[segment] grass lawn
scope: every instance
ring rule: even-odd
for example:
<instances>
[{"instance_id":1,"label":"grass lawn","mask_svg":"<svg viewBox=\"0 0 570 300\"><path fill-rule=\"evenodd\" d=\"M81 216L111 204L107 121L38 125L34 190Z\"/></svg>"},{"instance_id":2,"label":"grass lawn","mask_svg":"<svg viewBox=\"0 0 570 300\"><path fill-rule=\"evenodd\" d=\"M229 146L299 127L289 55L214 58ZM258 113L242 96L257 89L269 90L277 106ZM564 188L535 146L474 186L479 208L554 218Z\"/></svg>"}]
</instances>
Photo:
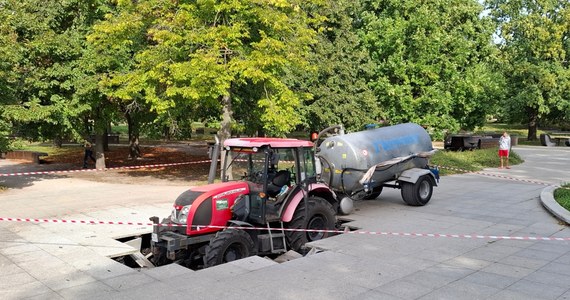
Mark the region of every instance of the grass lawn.
<instances>
[{"instance_id":1,"label":"grass lawn","mask_svg":"<svg viewBox=\"0 0 570 300\"><path fill-rule=\"evenodd\" d=\"M567 184L562 186L564 188L560 188L556 190L555 189L554 196L555 200L563 207L567 210L570 210L570 184Z\"/></svg>"},{"instance_id":2,"label":"grass lawn","mask_svg":"<svg viewBox=\"0 0 570 300\"><path fill-rule=\"evenodd\" d=\"M464 173L460 171L448 169L449 168L453 168L471 171L478 171L484 168L494 167L496 168L501 164L498 155L498 148L490 148L488 149L477 149L470 151L452 151L440 150L430 159L430 164L440 166L440 175L446 175ZM509 161L509 165L516 165L525 161L515 152L511 150Z\"/></svg>"}]
</instances>

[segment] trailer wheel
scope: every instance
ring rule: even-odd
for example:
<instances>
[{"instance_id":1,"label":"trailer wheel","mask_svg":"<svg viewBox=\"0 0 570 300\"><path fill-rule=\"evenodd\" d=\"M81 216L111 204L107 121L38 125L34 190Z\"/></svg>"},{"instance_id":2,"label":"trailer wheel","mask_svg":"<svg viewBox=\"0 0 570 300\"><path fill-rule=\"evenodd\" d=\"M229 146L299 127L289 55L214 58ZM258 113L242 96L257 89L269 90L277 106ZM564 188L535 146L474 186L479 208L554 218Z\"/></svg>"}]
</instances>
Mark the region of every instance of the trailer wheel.
<instances>
[{"instance_id":1,"label":"trailer wheel","mask_svg":"<svg viewBox=\"0 0 570 300\"><path fill-rule=\"evenodd\" d=\"M288 229L302 230L306 229L313 230L333 230L336 224L335 211L332 205L327 201L321 197L311 196L307 201L308 211L305 206L305 202L300 202L294 213L292 220L286 225ZM289 231L285 232L290 248L295 251L301 252L304 245L308 242L319 240L330 236L330 232Z\"/></svg>"},{"instance_id":2,"label":"trailer wheel","mask_svg":"<svg viewBox=\"0 0 570 300\"><path fill-rule=\"evenodd\" d=\"M403 199L405 203L411 206L421 206L425 205L430 201L433 191L433 183L431 178L427 175L422 175L424 176L419 177L417 182L414 184L408 182L404 182L400 181L401 187L401 194Z\"/></svg>"},{"instance_id":3,"label":"trailer wheel","mask_svg":"<svg viewBox=\"0 0 570 300\"><path fill-rule=\"evenodd\" d=\"M228 229L218 232L205 249L204 261L205 267L209 267L240 259L251 256L256 254L253 241L250 235L244 231L239 229Z\"/></svg>"}]
</instances>

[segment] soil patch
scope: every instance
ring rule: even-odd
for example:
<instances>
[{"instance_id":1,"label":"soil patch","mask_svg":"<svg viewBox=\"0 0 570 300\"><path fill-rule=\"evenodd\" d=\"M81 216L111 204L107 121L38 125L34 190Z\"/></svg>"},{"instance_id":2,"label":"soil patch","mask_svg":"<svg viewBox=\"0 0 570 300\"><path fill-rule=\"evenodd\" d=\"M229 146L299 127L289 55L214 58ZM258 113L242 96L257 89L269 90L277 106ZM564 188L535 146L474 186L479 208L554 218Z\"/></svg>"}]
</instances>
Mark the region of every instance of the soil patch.
<instances>
[{"instance_id":1,"label":"soil patch","mask_svg":"<svg viewBox=\"0 0 570 300\"><path fill-rule=\"evenodd\" d=\"M129 154L128 147L122 145L110 146L110 150L105 152L106 167L110 168L140 166L203 161L207 162L174 166L140 168L136 169L126 169L86 172L64 173L60 176L65 176L100 182L118 183L122 184L137 183L167 185L196 185L206 183L210 165L207 153L207 145L203 144L180 144L149 146L141 146L142 158L133 160L128 158ZM41 164L22 163L18 165L19 172L34 171L82 170L84 151L82 147L72 146L60 151L56 154L51 154L43 159ZM88 169L94 169L95 165L90 160Z\"/></svg>"}]
</instances>

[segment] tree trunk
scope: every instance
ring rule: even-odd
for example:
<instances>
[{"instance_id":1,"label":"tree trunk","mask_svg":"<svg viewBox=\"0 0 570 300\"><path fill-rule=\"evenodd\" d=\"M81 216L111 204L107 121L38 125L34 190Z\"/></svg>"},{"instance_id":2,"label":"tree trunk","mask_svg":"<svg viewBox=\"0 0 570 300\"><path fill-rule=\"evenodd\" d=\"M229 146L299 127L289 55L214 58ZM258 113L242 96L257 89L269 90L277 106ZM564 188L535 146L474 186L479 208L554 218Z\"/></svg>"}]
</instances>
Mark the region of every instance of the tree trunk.
<instances>
[{"instance_id":1,"label":"tree trunk","mask_svg":"<svg viewBox=\"0 0 570 300\"><path fill-rule=\"evenodd\" d=\"M107 127L105 127L104 132L102 136L103 138L103 147L104 151L109 151L109 140L108 138L109 132Z\"/></svg>"},{"instance_id":2,"label":"tree trunk","mask_svg":"<svg viewBox=\"0 0 570 300\"><path fill-rule=\"evenodd\" d=\"M94 130L95 128L95 155L96 161L95 165L96 169L105 169L106 167L105 157L104 142L106 134L106 129L104 124L102 120L97 118L100 118L99 114L96 116Z\"/></svg>"},{"instance_id":3,"label":"tree trunk","mask_svg":"<svg viewBox=\"0 0 570 300\"><path fill-rule=\"evenodd\" d=\"M228 92L226 95L222 96L221 103L222 101L222 118L220 130L218 132L218 137L219 135L221 145L223 145L225 140L231 138L231 129L233 112L230 93ZM226 152L222 146L221 157L221 165L223 168ZM231 176L231 170L225 170L230 174L226 174ZM228 178L230 180L234 178Z\"/></svg>"},{"instance_id":4,"label":"tree trunk","mask_svg":"<svg viewBox=\"0 0 570 300\"><path fill-rule=\"evenodd\" d=\"M535 108L527 108L529 120L528 118L528 134L527 139L528 141L532 141L537 140L537 136L538 118L538 114Z\"/></svg>"},{"instance_id":5,"label":"tree trunk","mask_svg":"<svg viewBox=\"0 0 570 300\"><path fill-rule=\"evenodd\" d=\"M141 157L142 156L139 144L139 132L138 125L131 115L130 113L126 112L125 115L127 122L128 127L129 145L129 159L136 159Z\"/></svg>"},{"instance_id":6,"label":"tree trunk","mask_svg":"<svg viewBox=\"0 0 570 300\"><path fill-rule=\"evenodd\" d=\"M105 169L106 167L103 142L104 144L104 132L97 132L96 134L95 145L96 169Z\"/></svg>"},{"instance_id":7,"label":"tree trunk","mask_svg":"<svg viewBox=\"0 0 570 300\"><path fill-rule=\"evenodd\" d=\"M54 138L53 143L56 148L61 148L63 143L63 140L60 135L59 135Z\"/></svg>"}]
</instances>

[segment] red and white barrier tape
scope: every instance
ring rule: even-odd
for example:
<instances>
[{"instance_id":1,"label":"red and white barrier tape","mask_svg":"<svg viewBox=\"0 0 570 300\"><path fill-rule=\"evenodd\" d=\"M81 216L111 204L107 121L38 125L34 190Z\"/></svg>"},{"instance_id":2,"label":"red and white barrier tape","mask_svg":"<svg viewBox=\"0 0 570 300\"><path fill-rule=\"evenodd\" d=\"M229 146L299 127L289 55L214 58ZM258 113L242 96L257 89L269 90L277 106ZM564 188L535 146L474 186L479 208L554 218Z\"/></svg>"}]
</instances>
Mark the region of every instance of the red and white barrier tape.
<instances>
[{"instance_id":1,"label":"red and white barrier tape","mask_svg":"<svg viewBox=\"0 0 570 300\"><path fill-rule=\"evenodd\" d=\"M570 237L513 236L484 235L466 234L450 234L428 233L407 233L397 232L367 231L357 230L353 231L347 230L327 230L305 229L281 228L254 227L236 226L192 225L193 228L200 229L209 228L222 229L259 230L264 231L268 230L277 231L302 232L316 232L323 233L346 234L376 235L389 236L416 237L450 238L471 239L513 240L549 241L570 241ZM0 217L0 221L42 223L67 224L107 225L120 225L143 226L178 227L186 227L186 225L169 223L159 224L144 222L101 221L95 220L76 220L54 219L15 218Z\"/></svg>"},{"instance_id":2,"label":"red and white barrier tape","mask_svg":"<svg viewBox=\"0 0 570 300\"><path fill-rule=\"evenodd\" d=\"M554 237L536 237L514 236L477 235L463 234L445 234L423 233L407 233L393 232L371 231L363 231L359 230L351 231L347 229L345 230L319 230L303 229L281 228L250 227L230 226L216 226L210 225L208 226L192 226L199 228L203 227L206 228L229 229L254 230L268 230L281 231L304 232L330 233L341 234L352 234L375 235L394 236L417 237L432 237L453 238L476 239L514 240L526 240L549 241L570 241L570 237L564 237L560 238Z\"/></svg>"},{"instance_id":3,"label":"red and white barrier tape","mask_svg":"<svg viewBox=\"0 0 570 300\"><path fill-rule=\"evenodd\" d=\"M97 172L115 170L139 169L146 168L155 168L175 166L195 164L210 163L212 160L204 160L200 161L195 161L175 163L155 164L146 165L132 166L113 167L101 169L86 169L66 170L44 171L23 172L13 173L6 173L0 174L0 177L15 176L39 175L56 174L70 173L83 172Z\"/></svg>"},{"instance_id":4,"label":"red and white barrier tape","mask_svg":"<svg viewBox=\"0 0 570 300\"><path fill-rule=\"evenodd\" d=\"M548 186L552 186L564 189L570 189L570 188L562 187L561 185L557 185L550 183L535 180L521 179L508 176L477 171L473 171L462 169L450 167L436 165L433 167L437 167L441 169L445 169L457 171L464 173L473 174L491 177L499 178L528 183Z\"/></svg>"}]
</instances>

